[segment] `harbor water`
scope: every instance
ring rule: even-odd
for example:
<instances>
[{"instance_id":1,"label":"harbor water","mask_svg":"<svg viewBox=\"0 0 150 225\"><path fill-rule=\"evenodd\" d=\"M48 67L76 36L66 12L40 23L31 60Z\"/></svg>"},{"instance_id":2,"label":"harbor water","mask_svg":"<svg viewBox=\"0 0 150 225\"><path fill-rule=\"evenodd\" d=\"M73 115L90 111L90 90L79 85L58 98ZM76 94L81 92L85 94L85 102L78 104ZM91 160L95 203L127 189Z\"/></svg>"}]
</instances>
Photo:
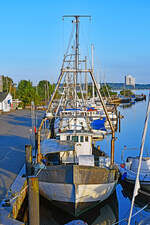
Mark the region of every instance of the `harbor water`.
<instances>
[{"instance_id":1,"label":"harbor water","mask_svg":"<svg viewBox=\"0 0 150 225\"><path fill-rule=\"evenodd\" d=\"M140 101L130 105L125 104L118 107L118 109L123 117L124 117L121 121L121 132L117 131L116 135L115 148L115 162L118 164L122 163L128 156L139 156L141 142L145 119L149 92L148 90L142 91L144 90L139 90L134 93L138 94L142 94L142 93L146 95L146 101ZM118 184L116 189L118 205L118 220L121 221L119 224L127 224L126 218L128 218L131 205L132 195L132 189L124 187L120 184ZM131 224L137 224L144 219L150 215L150 207L148 206L144 209L143 209L150 201L150 197L144 196L137 196L133 212L133 215L137 213L137 215L132 218ZM150 140L149 136L150 132L150 121L149 119L147 133L144 148L144 156L150 156ZM110 152L110 144L111 136L107 136L103 141L99 142L99 146L106 151Z\"/></svg>"},{"instance_id":2,"label":"harbor water","mask_svg":"<svg viewBox=\"0 0 150 225\"><path fill-rule=\"evenodd\" d=\"M94 208L83 214L78 217L74 217L69 215L65 212L57 208L50 203L45 200L46 199L41 198L40 203L40 210L41 224L46 225L61 225L66 224L74 220L81 220L90 225L103 224L120 224L122 225L127 224L131 203L132 195L132 190L127 188L123 186L119 183L116 188L116 190L110 198ZM135 92L138 94L145 93L147 97L146 101L139 101L134 104L130 105L120 105L118 109L123 117L121 120L121 132L117 131L116 135L115 148L115 161L118 165L129 156L138 156L139 154L146 112L149 91L142 91L140 90ZM144 219L150 215L150 208L148 204L150 201L150 197L140 196L140 198L136 198L133 214L134 215L132 219L131 224L138 224ZM24 127L30 129L31 118L26 115L26 121L24 121L24 114L20 112L19 118L12 115L1 115L1 124L3 119L8 117L10 125L20 126L20 130ZM7 169L3 167L2 161L4 164L4 158L9 159L9 155L16 147L16 141L13 141L13 132L12 127L9 131L9 135L6 135L7 131L5 128L5 135L1 133L1 143L6 146L7 140L3 141L4 137L9 139L12 135L12 141L9 147L9 153L7 153L5 158L5 152L3 152L3 158L1 155L1 170ZM21 169L24 159L24 144L30 142L29 138L29 131L27 136L23 135L23 142L21 138L17 139L20 140L19 145L21 149L21 155L18 148L18 154L20 154L16 159L21 161L21 165L16 163ZM107 153L110 152L110 143L111 137L109 134L105 139L97 143L100 147L103 150ZM149 137L150 131L150 122L149 120L145 145L144 148L144 156L150 156L150 141ZM6 182L7 180L7 175L3 177L3 183L0 184L1 188L1 197L3 197L6 192L7 188ZM12 171L10 167L10 172L15 174L13 176L17 175L17 171ZM19 137L20 134L15 131L14 136ZM3 189L5 184L5 190ZM12 146L14 144L14 149ZM15 152L17 154L16 149Z\"/></svg>"}]
</instances>

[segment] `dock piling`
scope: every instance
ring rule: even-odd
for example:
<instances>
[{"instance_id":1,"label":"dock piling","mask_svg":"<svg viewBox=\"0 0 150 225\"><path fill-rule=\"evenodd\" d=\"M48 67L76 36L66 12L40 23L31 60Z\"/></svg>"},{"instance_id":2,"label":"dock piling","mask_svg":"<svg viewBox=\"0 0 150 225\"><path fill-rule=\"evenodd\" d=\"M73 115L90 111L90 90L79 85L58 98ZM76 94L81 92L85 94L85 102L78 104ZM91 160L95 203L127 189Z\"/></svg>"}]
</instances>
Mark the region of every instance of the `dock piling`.
<instances>
[{"instance_id":1,"label":"dock piling","mask_svg":"<svg viewBox=\"0 0 150 225\"><path fill-rule=\"evenodd\" d=\"M29 176L31 176L32 172L32 146L30 145L25 145L25 150L26 164L26 174L27 178Z\"/></svg>"},{"instance_id":2,"label":"dock piling","mask_svg":"<svg viewBox=\"0 0 150 225\"><path fill-rule=\"evenodd\" d=\"M39 208L39 186L38 177L31 176L33 177L28 177L28 199L29 215L29 225L40 225L40 221Z\"/></svg>"}]
</instances>

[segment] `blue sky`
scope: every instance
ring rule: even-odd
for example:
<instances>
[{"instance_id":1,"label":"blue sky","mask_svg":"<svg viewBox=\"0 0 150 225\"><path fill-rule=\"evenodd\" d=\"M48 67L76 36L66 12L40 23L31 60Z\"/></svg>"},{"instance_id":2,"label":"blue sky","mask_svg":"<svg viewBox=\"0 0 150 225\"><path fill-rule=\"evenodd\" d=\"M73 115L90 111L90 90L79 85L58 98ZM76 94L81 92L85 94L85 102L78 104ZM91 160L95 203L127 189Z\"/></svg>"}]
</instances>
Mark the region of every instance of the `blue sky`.
<instances>
[{"instance_id":1,"label":"blue sky","mask_svg":"<svg viewBox=\"0 0 150 225\"><path fill-rule=\"evenodd\" d=\"M97 68L99 79L103 80L105 75L106 82L124 82L124 76L130 74L135 77L137 83L150 83L150 0L78 0L74 1L68 0L57 0L53 1L49 0L6 0L4 1L0 0L0 69L0 73L9 76L13 78L14 82L24 79L31 80L35 85L39 80L46 79L52 82L56 82L60 69L64 52L68 41L71 30L71 20L67 19L63 22L61 16L71 14L92 15L92 20L90 23L88 19L81 19L81 31L80 36L81 44L87 45L94 44L95 67Z\"/></svg>"}]
</instances>

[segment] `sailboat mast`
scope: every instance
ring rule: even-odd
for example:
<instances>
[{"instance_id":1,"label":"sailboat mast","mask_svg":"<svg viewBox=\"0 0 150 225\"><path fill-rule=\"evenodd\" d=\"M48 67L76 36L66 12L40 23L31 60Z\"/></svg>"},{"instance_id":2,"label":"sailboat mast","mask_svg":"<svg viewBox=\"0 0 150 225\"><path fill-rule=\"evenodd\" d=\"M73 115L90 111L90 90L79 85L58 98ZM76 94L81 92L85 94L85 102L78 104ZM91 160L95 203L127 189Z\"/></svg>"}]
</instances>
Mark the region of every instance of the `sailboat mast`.
<instances>
[{"instance_id":1,"label":"sailboat mast","mask_svg":"<svg viewBox=\"0 0 150 225\"><path fill-rule=\"evenodd\" d=\"M92 72L94 75L94 62L93 51L94 47L92 43L91 48L92 62ZM92 91L93 103L95 99L95 93L94 82L92 82Z\"/></svg>"}]
</instances>

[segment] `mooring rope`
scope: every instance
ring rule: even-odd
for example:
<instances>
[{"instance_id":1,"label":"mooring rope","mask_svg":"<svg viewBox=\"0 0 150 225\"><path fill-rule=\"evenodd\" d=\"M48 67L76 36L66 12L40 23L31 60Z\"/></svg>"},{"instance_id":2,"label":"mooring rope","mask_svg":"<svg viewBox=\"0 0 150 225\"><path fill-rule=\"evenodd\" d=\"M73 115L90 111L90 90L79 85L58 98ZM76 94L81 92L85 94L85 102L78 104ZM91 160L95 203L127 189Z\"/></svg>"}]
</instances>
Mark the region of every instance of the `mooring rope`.
<instances>
[{"instance_id":1,"label":"mooring rope","mask_svg":"<svg viewBox=\"0 0 150 225\"><path fill-rule=\"evenodd\" d=\"M142 211L147 208L149 204L146 205L138 211L137 212L133 214L131 218L132 218L138 214ZM128 218L125 218L121 220L112 224L113 225L119 224L120 223L124 221L128 221Z\"/></svg>"},{"instance_id":2,"label":"mooring rope","mask_svg":"<svg viewBox=\"0 0 150 225\"><path fill-rule=\"evenodd\" d=\"M22 194L28 187L28 184L24 189L15 196L13 198L9 199L10 203L12 202Z\"/></svg>"},{"instance_id":3,"label":"mooring rope","mask_svg":"<svg viewBox=\"0 0 150 225\"><path fill-rule=\"evenodd\" d=\"M37 177L43 168L40 168L35 176Z\"/></svg>"},{"instance_id":4,"label":"mooring rope","mask_svg":"<svg viewBox=\"0 0 150 225\"><path fill-rule=\"evenodd\" d=\"M17 194L12 198L9 198L9 202L11 203L21 195L28 187L28 185L26 185L24 189L23 189ZM40 168L35 176L37 177L40 172L41 172L42 168ZM15 194L15 193L14 192L14 194ZM6 202L6 199L5 200Z\"/></svg>"}]
</instances>

